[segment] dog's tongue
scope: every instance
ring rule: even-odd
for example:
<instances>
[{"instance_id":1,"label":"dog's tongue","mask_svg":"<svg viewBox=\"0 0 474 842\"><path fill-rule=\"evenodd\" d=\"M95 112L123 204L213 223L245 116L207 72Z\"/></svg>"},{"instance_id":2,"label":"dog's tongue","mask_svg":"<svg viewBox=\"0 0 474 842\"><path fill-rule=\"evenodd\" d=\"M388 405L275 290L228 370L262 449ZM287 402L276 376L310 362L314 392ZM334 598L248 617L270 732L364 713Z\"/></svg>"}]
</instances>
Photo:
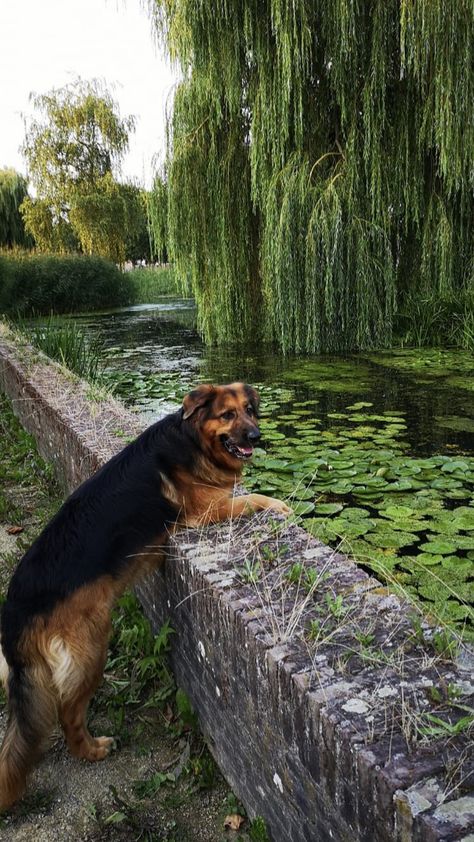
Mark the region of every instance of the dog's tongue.
<instances>
[{"instance_id":1,"label":"dog's tongue","mask_svg":"<svg viewBox=\"0 0 474 842\"><path fill-rule=\"evenodd\" d=\"M238 449L241 454L247 458L251 456L253 452L253 448L251 447L239 447Z\"/></svg>"}]
</instances>

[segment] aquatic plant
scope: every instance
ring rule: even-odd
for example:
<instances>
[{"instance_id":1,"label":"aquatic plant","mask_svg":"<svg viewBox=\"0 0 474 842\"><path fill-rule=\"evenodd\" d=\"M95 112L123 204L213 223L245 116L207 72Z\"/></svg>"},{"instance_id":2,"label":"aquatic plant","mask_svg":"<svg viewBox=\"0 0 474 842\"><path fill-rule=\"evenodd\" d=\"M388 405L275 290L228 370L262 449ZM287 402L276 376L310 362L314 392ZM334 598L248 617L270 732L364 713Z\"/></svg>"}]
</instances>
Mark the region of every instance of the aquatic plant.
<instances>
[{"instance_id":1,"label":"aquatic plant","mask_svg":"<svg viewBox=\"0 0 474 842\"><path fill-rule=\"evenodd\" d=\"M97 337L91 339L87 338L84 330L72 321L59 322L51 315L48 320L39 324L29 323L19 319L12 325L26 336L32 344L41 350L50 358L56 360L79 376L92 383L98 383L101 379L101 362L103 350L103 342Z\"/></svg>"},{"instance_id":2,"label":"aquatic plant","mask_svg":"<svg viewBox=\"0 0 474 842\"><path fill-rule=\"evenodd\" d=\"M168 246L180 279L191 279L198 305L200 329L208 343L238 342L262 334L276 342L285 352L356 349L390 345L394 314L426 295L456 295L472 287L473 245L473 182L474 10L469 0L361 3L346 0L233 2L152 0L149 6L154 24L182 73L168 127L168 156L164 173L168 194Z\"/></svg>"}]
</instances>

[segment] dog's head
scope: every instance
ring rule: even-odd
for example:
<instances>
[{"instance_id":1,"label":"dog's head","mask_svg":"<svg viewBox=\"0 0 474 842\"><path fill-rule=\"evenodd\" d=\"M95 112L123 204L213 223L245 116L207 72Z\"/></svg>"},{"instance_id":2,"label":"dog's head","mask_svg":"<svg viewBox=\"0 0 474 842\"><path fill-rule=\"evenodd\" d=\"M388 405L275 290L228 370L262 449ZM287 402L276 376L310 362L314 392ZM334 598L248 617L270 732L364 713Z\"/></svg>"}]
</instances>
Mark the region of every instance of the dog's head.
<instances>
[{"instance_id":1,"label":"dog's head","mask_svg":"<svg viewBox=\"0 0 474 842\"><path fill-rule=\"evenodd\" d=\"M193 424L198 433L202 447L208 457L218 464L235 471L239 470L243 462L251 458L254 446L260 438L260 431L257 425L259 401L258 393L251 387L242 383L234 383L224 386L201 385L185 397L183 403L183 419Z\"/></svg>"}]
</instances>

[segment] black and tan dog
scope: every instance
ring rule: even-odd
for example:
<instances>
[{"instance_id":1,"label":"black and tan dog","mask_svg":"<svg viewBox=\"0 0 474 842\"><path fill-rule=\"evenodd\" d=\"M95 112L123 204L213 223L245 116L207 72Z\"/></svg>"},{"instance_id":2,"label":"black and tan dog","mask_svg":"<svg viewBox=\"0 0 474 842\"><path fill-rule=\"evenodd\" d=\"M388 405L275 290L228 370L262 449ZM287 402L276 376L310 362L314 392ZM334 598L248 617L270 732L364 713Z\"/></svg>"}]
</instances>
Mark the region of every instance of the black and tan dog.
<instances>
[{"instance_id":1,"label":"black and tan dog","mask_svg":"<svg viewBox=\"0 0 474 842\"><path fill-rule=\"evenodd\" d=\"M257 494L232 497L234 484L260 435L257 424L258 395L251 387L238 383L227 386L202 385L185 397L181 410L154 424L71 495L22 559L12 579L2 612L0 672L8 693L8 724L0 755L0 811L8 808L24 793L27 776L59 718L71 754L93 761L105 758L113 740L106 737L93 738L86 727L86 708L102 677L109 638L111 607L128 585L157 566L164 556L161 549L176 526L206 524L268 508L287 514L290 510L283 502Z\"/></svg>"}]
</instances>

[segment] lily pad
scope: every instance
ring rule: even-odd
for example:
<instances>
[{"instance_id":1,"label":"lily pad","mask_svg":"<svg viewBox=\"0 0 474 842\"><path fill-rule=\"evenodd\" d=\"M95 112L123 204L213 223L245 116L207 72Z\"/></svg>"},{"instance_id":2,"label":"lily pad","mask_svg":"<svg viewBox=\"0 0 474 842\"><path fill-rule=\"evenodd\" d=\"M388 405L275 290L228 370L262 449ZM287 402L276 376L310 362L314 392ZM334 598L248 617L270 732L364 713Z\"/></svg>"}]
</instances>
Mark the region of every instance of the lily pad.
<instances>
[{"instance_id":1,"label":"lily pad","mask_svg":"<svg viewBox=\"0 0 474 842\"><path fill-rule=\"evenodd\" d=\"M433 535L433 539L425 543L421 544L419 548L424 552L439 555L450 555L456 552L456 544L438 539Z\"/></svg>"},{"instance_id":2,"label":"lily pad","mask_svg":"<svg viewBox=\"0 0 474 842\"><path fill-rule=\"evenodd\" d=\"M316 505L315 510L315 515L332 515L337 513L341 511L345 506L341 503L325 503Z\"/></svg>"},{"instance_id":3,"label":"lily pad","mask_svg":"<svg viewBox=\"0 0 474 842\"><path fill-rule=\"evenodd\" d=\"M383 530L385 531L369 533L365 536L365 540L378 547L383 548L399 548L413 544L415 544L420 538L414 533L404 532L392 530Z\"/></svg>"},{"instance_id":4,"label":"lily pad","mask_svg":"<svg viewBox=\"0 0 474 842\"><path fill-rule=\"evenodd\" d=\"M408 506L396 505L390 505L380 510L380 515L387 518L395 520L399 520L400 519L404 520L415 514L415 510Z\"/></svg>"}]
</instances>

